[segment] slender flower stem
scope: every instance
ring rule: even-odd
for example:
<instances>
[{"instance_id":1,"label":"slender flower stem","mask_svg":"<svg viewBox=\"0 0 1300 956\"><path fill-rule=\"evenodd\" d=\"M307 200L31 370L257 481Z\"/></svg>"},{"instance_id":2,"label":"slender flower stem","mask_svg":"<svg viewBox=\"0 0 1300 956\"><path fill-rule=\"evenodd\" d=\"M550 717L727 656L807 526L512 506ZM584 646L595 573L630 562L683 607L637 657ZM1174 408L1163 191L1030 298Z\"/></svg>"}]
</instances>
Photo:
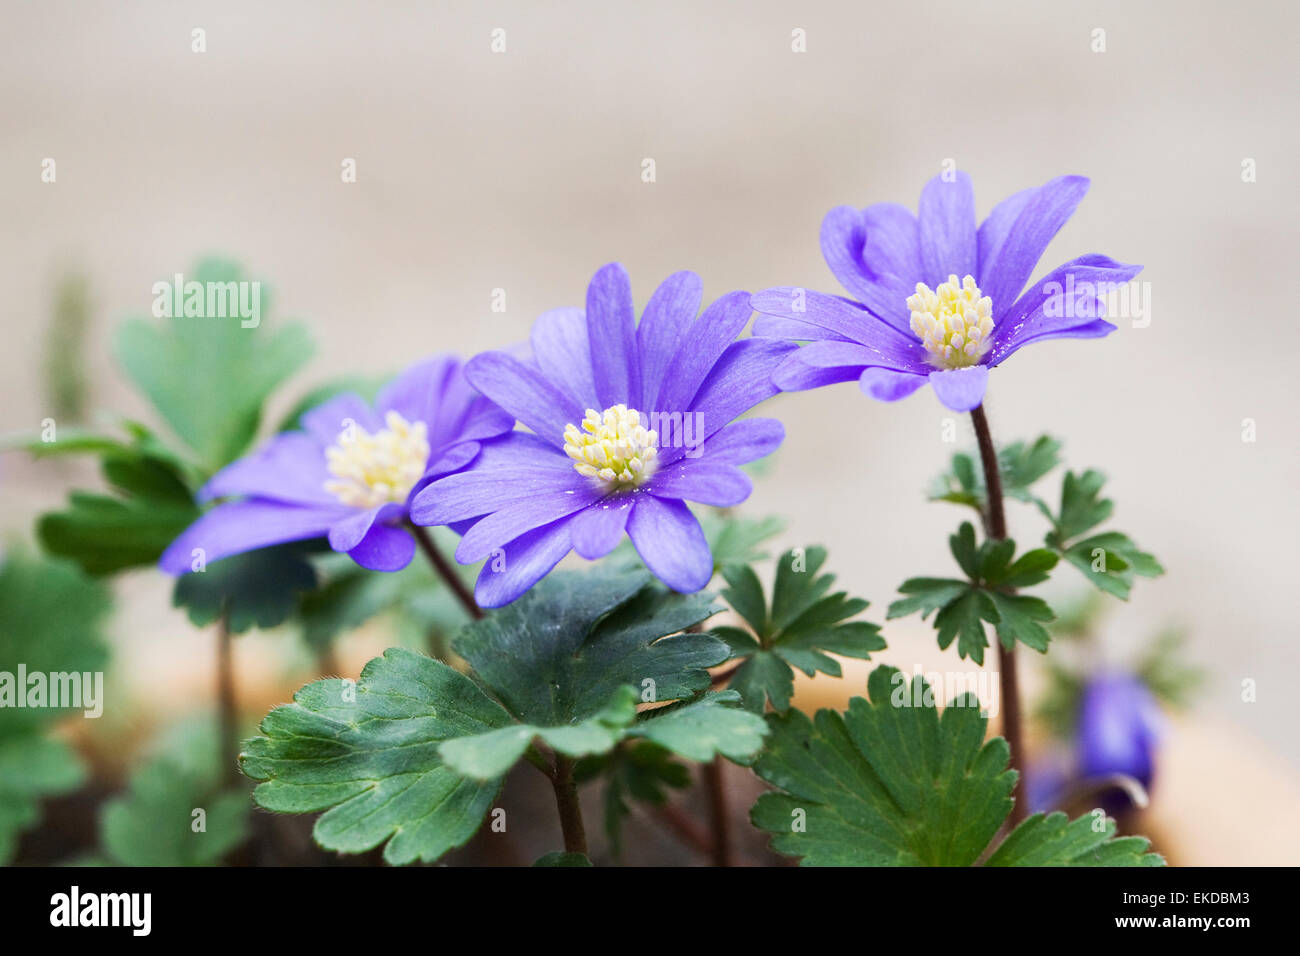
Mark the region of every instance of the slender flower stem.
<instances>
[{"instance_id":1,"label":"slender flower stem","mask_svg":"<svg viewBox=\"0 0 1300 956\"><path fill-rule=\"evenodd\" d=\"M712 862L714 866L727 867L732 866L732 849L730 835L727 794L723 772L723 758L719 756L704 764L702 769L707 785L710 801L712 832Z\"/></svg>"},{"instance_id":2,"label":"slender flower stem","mask_svg":"<svg viewBox=\"0 0 1300 956\"><path fill-rule=\"evenodd\" d=\"M476 620L484 617L484 613L469 590L451 565L438 549L426 528L410 523L408 527L437 574L454 594L469 616Z\"/></svg>"},{"instance_id":3,"label":"slender flower stem","mask_svg":"<svg viewBox=\"0 0 1300 956\"><path fill-rule=\"evenodd\" d=\"M574 776L574 759L557 753L551 778L563 835L565 852L587 855L588 849L580 802Z\"/></svg>"},{"instance_id":4,"label":"slender flower stem","mask_svg":"<svg viewBox=\"0 0 1300 956\"><path fill-rule=\"evenodd\" d=\"M1011 766L1019 772L1014 801L1010 825L1014 826L1027 816L1027 781L1015 645L1007 649L1000 639L996 640L1002 690L1003 728L1011 753ZM1003 540L1007 535L1003 496L997 453L982 404L970 412L978 443L985 479L987 498L987 531L990 538Z\"/></svg>"},{"instance_id":5,"label":"slender flower stem","mask_svg":"<svg viewBox=\"0 0 1300 956\"><path fill-rule=\"evenodd\" d=\"M217 621L216 691L218 706L218 758L220 765L220 778L226 785L237 786L240 780L238 765L237 714L234 680L233 659L233 640L229 627L228 613L224 609Z\"/></svg>"}]
</instances>

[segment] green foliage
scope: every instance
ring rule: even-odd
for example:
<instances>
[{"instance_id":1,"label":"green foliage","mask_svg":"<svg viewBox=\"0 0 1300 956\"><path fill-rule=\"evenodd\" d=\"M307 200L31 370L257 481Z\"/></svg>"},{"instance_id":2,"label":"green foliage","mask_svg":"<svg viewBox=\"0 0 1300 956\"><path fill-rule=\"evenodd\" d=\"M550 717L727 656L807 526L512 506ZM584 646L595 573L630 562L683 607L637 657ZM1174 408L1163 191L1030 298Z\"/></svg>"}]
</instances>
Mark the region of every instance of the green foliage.
<instances>
[{"instance_id":1,"label":"green foliage","mask_svg":"<svg viewBox=\"0 0 1300 956\"><path fill-rule=\"evenodd\" d=\"M695 761L721 754L741 763L753 759L767 730L761 719L736 706L739 696L730 692L694 696L710 684L706 668L726 659L727 646L707 633L681 633L717 611L709 594L682 595L665 590L644 571L598 567L586 573L552 573L518 601L465 627L453 648L473 669L473 678L428 658L395 647L367 665L357 686L336 679L302 687L292 704L272 710L240 759L247 775L259 781L254 800L268 810L293 813L326 811L314 828L317 842L329 849L355 853L386 842L385 859L392 863L433 860L472 836L495 798L505 774L522 757L550 772L543 748L572 757L607 754L620 745L645 741ZM638 702L678 700L676 704L638 715Z\"/></svg>"},{"instance_id":2,"label":"green foliage","mask_svg":"<svg viewBox=\"0 0 1300 956\"><path fill-rule=\"evenodd\" d=\"M114 353L120 364L179 438L191 449L205 468L213 472L243 454L258 430L264 403L273 390L305 362L313 350L305 327L295 324L272 331L265 320L270 304L269 295L262 289L260 303L261 324L255 328L244 328L239 318L181 316L157 320L133 319L121 327L115 340ZM238 266L226 261L208 260L199 263L185 280L206 283L240 282L245 279Z\"/></svg>"},{"instance_id":3,"label":"green foliage","mask_svg":"<svg viewBox=\"0 0 1300 956\"><path fill-rule=\"evenodd\" d=\"M495 692L506 707L520 722L545 727L563 726L599 713L624 686L636 687L643 702L685 699L709 686L708 668L725 660L729 651L721 640L707 633L682 633L720 610L709 593L679 594L660 586L648 572L597 566L586 572L553 572L520 599L467 626L453 642L453 648Z\"/></svg>"},{"instance_id":4,"label":"green foliage","mask_svg":"<svg viewBox=\"0 0 1300 956\"><path fill-rule=\"evenodd\" d=\"M316 585L316 574L304 554L313 547L312 543L295 542L246 552L209 564L204 571L185 574L177 578L173 591L173 605L185 608L192 624L200 628L214 622L224 613L231 633L242 633L255 626L265 629L282 624L297 608L301 592L311 591Z\"/></svg>"},{"instance_id":5,"label":"green foliage","mask_svg":"<svg viewBox=\"0 0 1300 956\"><path fill-rule=\"evenodd\" d=\"M733 658L742 660L729 685L739 692L747 709L762 714L768 700L776 711L787 710L793 690L793 667L810 676L820 672L839 677L843 671L831 653L864 660L886 646L875 623L848 620L869 606L866 600L848 597L845 591L829 593L836 576L818 573L826 559L826 550L819 547L788 550L778 561L770 610L759 578L748 565L729 565L722 570L729 587L722 592L735 611L743 617L752 631L731 627L718 627L715 632L730 644Z\"/></svg>"},{"instance_id":6,"label":"green foliage","mask_svg":"<svg viewBox=\"0 0 1300 956\"><path fill-rule=\"evenodd\" d=\"M578 853L568 853L556 851L544 855L534 862L533 867L591 867L592 863L585 855Z\"/></svg>"},{"instance_id":7,"label":"green foliage","mask_svg":"<svg viewBox=\"0 0 1300 956\"><path fill-rule=\"evenodd\" d=\"M471 838L499 792L501 780L473 781L451 771L438 753L441 742L507 726L510 716L469 678L438 661L394 647L365 665L359 682L332 678L306 685L295 694L293 703L272 709L260 726L262 735L246 742L240 761L245 774L260 782L254 791L254 802L268 810L285 813L325 812L315 823L314 838L325 849L357 854L385 843L384 859L392 864L432 861Z\"/></svg>"},{"instance_id":8,"label":"green foliage","mask_svg":"<svg viewBox=\"0 0 1300 956\"><path fill-rule=\"evenodd\" d=\"M1155 577L1165 572L1153 555L1142 551L1126 534L1114 531L1086 535L1110 517L1113 511L1113 502L1100 496L1106 478L1099 471L1089 470L1079 475L1067 471L1063 481L1059 509L1055 512L1044 502L1036 499L1036 504L1053 526L1045 538L1047 546L1059 552L1067 562L1079 569L1091 583L1101 590L1127 600L1136 576Z\"/></svg>"},{"instance_id":9,"label":"green foliage","mask_svg":"<svg viewBox=\"0 0 1300 956\"><path fill-rule=\"evenodd\" d=\"M242 788L222 790L218 748L210 720L201 724L183 724L150 760L131 773L125 793L105 804L100 821L101 844L108 864L128 866L205 866L219 864L224 856L244 841L249 833L249 809L247 793Z\"/></svg>"},{"instance_id":10,"label":"green foliage","mask_svg":"<svg viewBox=\"0 0 1300 956\"><path fill-rule=\"evenodd\" d=\"M1032 443L1019 441L1003 447L999 452L999 472L1004 496L1024 502L1032 502L1031 486L1059 464L1060 442L1044 434ZM949 470L932 482L929 496L931 500L942 500L971 507L980 512L985 510L987 497L982 468L975 457L965 453L957 453L952 456Z\"/></svg>"},{"instance_id":11,"label":"green foliage","mask_svg":"<svg viewBox=\"0 0 1300 956\"><path fill-rule=\"evenodd\" d=\"M84 419L87 393L85 361L85 345L91 312L87 277L81 273L72 273L60 279L56 288L54 308L46 333L44 355L44 383L49 406L57 422L78 421Z\"/></svg>"},{"instance_id":12,"label":"green foliage","mask_svg":"<svg viewBox=\"0 0 1300 956\"><path fill-rule=\"evenodd\" d=\"M20 832L39 821L41 799L76 789L84 779L84 766L70 747L62 741L45 736L45 727L59 718L84 712L88 708L16 707L17 695L26 695L29 688L17 685L20 664L27 674L83 674L103 671L109 653L101 632L111 607L110 595L102 585L85 577L68 562L34 558L20 552L9 555L0 566L0 672L11 676L0 687L0 809L0 865L10 860L15 850ZM46 704L54 702L47 689Z\"/></svg>"},{"instance_id":13,"label":"green foliage","mask_svg":"<svg viewBox=\"0 0 1300 956\"><path fill-rule=\"evenodd\" d=\"M14 855L21 832L37 824L40 819L40 803L43 798L71 792L84 782L85 769L80 759L65 742L33 732L0 735L0 865L8 863Z\"/></svg>"},{"instance_id":14,"label":"green foliage","mask_svg":"<svg viewBox=\"0 0 1300 956\"><path fill-rule=\"evenodd\" d=\"M919 612L924 618L935 612L934 622L940 647L945 649L956 640L959 655L982 664L988 643L983 623L993 624L1003 645L1010 649L1017 641L1044 653L1051 638L1043 623L1054 619L1050 607L1039 598L1013 593L1018 589L1044 582L1058 559L1055 553L1042 549L1028 551L1015 558L1015 543L1010 539L988 539L977 545L974 525L964 521L957 534L950 537L950 550L968 579L912 578L898 588L905 597L889 605L888 620Z\"/></svg>"},{"instance_id":15,"label":"green foliage","mask_svg":"<svg viewBox=\"0 0 1300 956\"><path fill-rule=\"evenodd\" d=\"M986 721L973 694L957 698L940 715L923 680L917 677L911 685L893 668L879 667L868 678L869 699L853 698L846 713L822 710L812 719L795 711L767 718L773 729L768 748L756 766L757 773L778 790L761 796L750 813L755 826L772 834L772 847L811 866L906 865L971 866L984 857L1011 809L1016 772L1007 769L1009 750L1001 737L985 742ZM1114 823L1094 835L1089 816L1065 827L1064 815L1029 817L996 848L987 862L998 865L1160 865L1161 858L1144 852L1148 842L1139 838L1113 839Z\"/></svg>"},{"instance_id":16,"label":"green foliage","mask_svg":"<svg viewBox=\"0 0 1300 956\"><path fill-rule=\"evenodd\" d=\"M763 544L784 530L785 524L783 520L772 515L756 519L741 518L728 513L707 513L701 516L701 524L711 549L716 572L728 565L750 564L767 558L768 554L763 548Z\"/></svg>"},{"instance_id":17,"label":"green foliage","mask_svg":"<svg viewBox=\"0 0 1300 956\"><path fill-rule=\"evenodd\" d=\"M37 521L37 536L48 552L74 560L87 574L106 575L129 568L156 564L163 551L199 514L180 466L172 459L148 449L146 440L132 445L117 444L102 450L101 469L105 479L116 495L110 495L73 491L66 510L44 514Z\"/></svg>"},{"instance_id":18,"label":"green foliage","mask_svg":"<svg viewBox=\"0 0 1300 956\"><path fill-rule=\"evenodd\" d=\"M687 767L676 760L670 750L648 741L628 737L608 753L587 758L578 763L574 778L580 783L595 779L604 780L604 829L614 854L622 855L621 826L631 812L631 801L635 800L656 807L667 805L670 790L686 788L690 782L690 773Z\"/></svg>"}]
</instances>

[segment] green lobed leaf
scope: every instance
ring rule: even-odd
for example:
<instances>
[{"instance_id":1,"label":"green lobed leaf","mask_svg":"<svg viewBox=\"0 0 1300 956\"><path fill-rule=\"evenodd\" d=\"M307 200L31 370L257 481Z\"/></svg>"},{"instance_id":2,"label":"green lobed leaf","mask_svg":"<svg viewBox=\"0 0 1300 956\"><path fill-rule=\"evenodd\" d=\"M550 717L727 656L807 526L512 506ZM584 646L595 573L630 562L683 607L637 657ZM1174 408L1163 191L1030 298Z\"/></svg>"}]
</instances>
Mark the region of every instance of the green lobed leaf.
<instances>
[{"instance_id":1,"label":"green lobed leaf","mask_svg":"<svg viewBox=\"0 0 1300 956\"><path fill-rule=\"evenodd\" d=\"M668 800L668 790L688 787L692 779L688 768L676 760L670 751L648 741L625 738L615 749L606 754L588 758L580 762L575 770L575 779L580 783L599 778L604 780L604 829L615 857L622 854L621 832L623 823L630 814L632 800L655 806L664 806Z\"/></svg>"},{"instance_id":2,"label":"green lobed leaf","mask_svg":"<svg viewBox=\"0 0 1300 956\"><path fill-rule=\"evenodd\" d=\"M973 865L1011 809L1015 773L1007 770L1008 749L1000 738L984 742L985 721L972 694L953 702L940 716L934 706L912 705L924 699L924 681L912 687L895 668L879 667L869 676L869 699L854 698L845 714L823 709L812 719L796 711L768 717L773 732L766 751L755 766L757 774L780 791L761 796L750 813L755 825L771 834L773 849L800 858L805 865Z\"/></svg>"},{"instance_id":3,"label":"green lobed leaf","mask_svg":"<svg viewBox=\"0 0 1300 956\"><path fill-rule=\"evenodd\" d=\"M247 742L240 759L245 774L260 782L253 794L258 805L274 812L301 813L325 811L314 827L314 837L321 847L356 854L385 843L384 858L389 863L431 862L471 838L499 792L501 779L484 782L469 779L448 768L439 751L443 742L508 726L511 717L469 678L440 662L394 647L367 664L358 683L336 679L317 681L298 690L293 703L273 709L261 723L261 735Z\"/></svg>"},{"instance_id":4,"label":"green lobed leaf","mask_svg":"<svg viewBox=\"0 0 1300 956\"><path fill-rule=\"evenodd\" d=\"M721 640L707 633L682 633L720 610L709 593L679 594L661 586L645 571L598 565L585 572L553 572L518 600L466 626L453 643L453 650L467 661L519 722L542 727L554 727L582 721L596 714L624 685L636 688L645 702L685 699L710 685L707 668L726 660L729 650Z\"/></svg>"},{"instance_id":5,"label":"green lobed leaf","mask_svg":"<svg viewBox=\"0 0 1300 956\"><path fill-rule=\"evenodd\" d=\"M738 628L718 628L717 633L731 646L733 657L743 661L730 679L730 686L739 692L747 709L761 714L769 701L777 711L787 709L793 690L793 667L810 676L820 672L839 677L842 668L832 654L863 659L886 646L877 625L864 621L848 620L869 606L865 600L849 597L846 592L828 593L836 580L833 574L818 574L828 555L823 547L789 550L778 560L770 610L756 574L748 566L730 566L722 572L729 585L722 594L753 630L753 636Z\"/></svg>"},{"instance_id":6,"label":"green lobed leaf","mask_svg":"<svg viewBox=\"0 0 1300 956\"><path fill-rule=\"evenodd\" d=\"M854 698L844 714L824 709L811 719L797 711L767 717L773 731L768 748L754 769L777 790L761 796L750 812L755 826L770 833L773 848L810 866L972 866L984 857L1011 809L1016 772L1007 769L1009 750L1002 737L984 741L986 721L973 694L955 699L939 714L921 677L910 683L894 668L879 667L868 678L869 699ZM1063 813L1026 819L988 858L988 865L1163 865L1162 858L1145 852L1148 842L1141 838L1115 839L1113 820L1096 833L1091 815L1068 824Z\"/></svg>"},{"instance_id":7,"label":"green lobed leaf","mask_svg":"<svg viewBox=\"0 0 1300 956\"><path fill-rule=\"evenodd\" d=\"M118 361L174 432L194 452L209 471L215 471L245 452L257 432L264 402L274 389L306 361L313 348L304 326L293 324L272 331L265 318L269 310L269 297L263 289L260 303L261 325L244 329L240 318L186 317L130 320L119 329L113 348ZM184 278L188 281L223 283L244 281L240 268L228 262L206 259Z\"/></svg>"}]
</instances>

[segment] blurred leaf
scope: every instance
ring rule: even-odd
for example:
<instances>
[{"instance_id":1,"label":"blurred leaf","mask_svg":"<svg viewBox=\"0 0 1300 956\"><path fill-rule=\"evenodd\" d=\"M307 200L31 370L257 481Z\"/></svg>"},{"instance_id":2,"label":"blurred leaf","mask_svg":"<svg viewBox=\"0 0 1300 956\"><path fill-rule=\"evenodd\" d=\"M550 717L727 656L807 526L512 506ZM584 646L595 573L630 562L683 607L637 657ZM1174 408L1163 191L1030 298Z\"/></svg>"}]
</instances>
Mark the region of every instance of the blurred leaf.
<instances>
[{"instance_id":1,"label":"blurred leaf","mask_svg":"<svg viewBox=\"0 0 1300 956\"><path fill-rule=\"evenodd\" d=\"M1003 447L999 452L999 472L1004 496L1025 502L1033 501L1030 487L1058 465L1061 443L1045 434L1031 443L1018 441ZM949 470L932 482L929 494L930 500L942 500L971 507L979 511L984 511L987 496L982 468L977 457L964 453L956 453L952 458Z\"/></svg>"},{"instance_id":2,"label":"blurred leaf","mask_svg":"<svg viewBox=\"0 0 1300 956\"><path fill-rule=\"evenodd\" d=\"M604 828L615 857L622 854L622 825L631 812L630 802L634 800L654 806L664 806L668 800L668 790L689 787L691 777L688 768L674 758L672 752L654 743L628 738L607 754L589 757L580 762L575 771L575 779L579 784L598 777L605 781L604 806Z\"/></svg>"},{"instance_id":3,"label":"blurred leaf","mask_svg":"<svg viewBox=\"0 0 1300 956\"><path fill-rule=\"evenodd\" d=\"M349 376L321 384L313 388L300 398L281 420L275 431L280 432L300 429L302 415L332 398L342 394L353 393L359 396L371 404L379 391L392 377Z\"/></svg>"},{"instance_id":4,"label":"blurred leaf","mask_svg":"<svg viewBox=\"0 0 1300 956\"><path fill-rule=\"evenodd\" d=\"M104 453L100 464L103 475L120 497L76 491L70 493L66 510L42 514L37 522L37 536L48 552L74 560L85 572L94 575L110 574L129 568L156 564L164 549L199 516L184 478L175 463L136 448L125 447Z\"/></svg>"},{"instance_id":5,"label":"blurred leaf","mask_svg":"<svg viewBox=\"0 0 1300 956\"><path fill-rule=\"evenodd\" d=\"M306 329L296 323L271 332L265 318L269 310L269 297L263 289L260 298L261 325L244 329L240 317L175 317L155 320L133 319L120 327L113 352L119 362L179 438L195 452L208 471L214 471L242 455L257 433L264 403L273 390L301 366L313 351ZM187 282L222 283L245 281L236 265L221 260L204 260L185 278Z\"/></svg>"},{"instance_id":6,"label":"blurred leaf","mask_svg":"<svg viewBox=\"0 0 1300 956\"><path fill-rule=\"evenodd\" d=\"M201 771L165 755L150 761L131 774L126 793L105 805L101 819L101 842L112 864L126 866L205 866L218 864L229 851L243 842L248 833L248 795L243 789L221 792L214 770Z\"/></svg>"},{"instance_id":7,"label":"blurred leaf","mask_svg":"<svg viewBox=\"0 0 1300 956\"><path fill-rule=\"evenodd\" d=\"M87 389L84 350L90 318L88 279L84 274L74 273L59 280L55 292L55 304L46 335L44 370L45 386L52 416L57 422L74 422L84 419Z\"/></svg>"},{"instance_id":8,"label":"blurred leaf","mask_svg":"<svg viewBox=\"0 0 1300 956\"><path fill-rule=\"evenodd\" d=\"M732 656L743 661L730 680L730 687L739 692L748 711L763 713L767 700L778 712L788 708L793 689L793 667L811 677L818 672L841 676L840 664L831 654L863 659L886 647L877 625L864 621L846 620L862 612L869 604L842 591L828 594L836 578L831 574L818 575L827 555L823 547L789 550L778 560L770 611L757 575L748 566L728 565L722 572L729 586L721 593L753 630L752 636L736 628L718 628L717 633L732 646Z\"/></svg>"},{"instance_id":9,"label":"blurred leaf","mask_svg":"<svg viewBox=\"0 0 1300 956\"><path fill-rule=\"evenodd\" d=\"M173 605L186 608L189 620L198 628L215 622L223 613L228 614L228 627L231 633L242 633L255 626L264 629L272 628L284 622L298 606L301 592L309 591L317 585L315 573L305 554L320 543L308 541L274 546L238 554L209 564L204 571L187 573L177 578L173 591Z\"/></svg>"},{"instance_id":10,"label":"blurred leaf","mask_svg":"<svg viewBox=\"0 0 1300 956\"><path fill-rule=\"evenodd\" d=\"M727 565L735 564L740 565L755 563L768 557L768 553L761 548L764 543L784 530L785 522L778 517L768 516L756 519L741 518L709 511L701 517L701 524L710 546L716 571Z\"/></svg>"},{"instance_id":11,"label":"blurred leaf","mask_svg":"<svg viewBox=\"0 0 1300 956\"><path fill-rule=\"evenodd\" d=\"M62 741L41 736L36 731L0 737L0 865L6 865L13 857L20 833L40 820L40 802L43 798L69 792L80 786L85 776L84 766L72 749Z\"/></svg>"},{"instance_id":12,"label":"blurred leaf","mask_svg":"<svg viewBox=\"0 0 1300 956\"><path fill-rule=\"evenodd\" d=\"M911 687L895 668L879 667L869 676L869 699L855 697L844 714L822 709L813 720L796 711L768 717L774 734L755 771L778 790L761 796L750 812L754 825L772 834L772 848L812 866L973 866L985 853L1011 810L1015 772L1007 769L1009 751L1003 738L985 741L986 722L975 695L960 696L939 713L923 680L917 677ZM1161 865L1160 857L1143 853L1148 842L1140 838L1113 839L1113 821L1102 834L1082 835L1079 822L1064 828L1064 815L1027 819L989 858L998 865ZM1091 828L1092 815L1081 819L1082 826Z\"/></svg>"},{"instance_id":13,"label":"blurred leaf","mask_svg":"<svg viewBox=\"0 0 1300 956\"><path fill-rule=\"evenodd\" d=\"M9 555L0 566L0 687L0 809L0 865L12 858L20 832L39 821L41 798L74 790L86 775L80 759L65 742L41 735L46 725L61 718L102 707L102 697L93 701L83 687L87 675L101 674L109 654L102 632L112 602L104 585L87 578L68 562L31 557L19 550ZM16 707L20 694L24 703L34 700L28 695L37 689L30 678L39 673L45 682L44 707ZM75 690L81 691L70 707L48 706ZM27 676L25 686L19 684L20 667ZM103 693L102 682L93 691Z\"/></svg>"}]
</instances>

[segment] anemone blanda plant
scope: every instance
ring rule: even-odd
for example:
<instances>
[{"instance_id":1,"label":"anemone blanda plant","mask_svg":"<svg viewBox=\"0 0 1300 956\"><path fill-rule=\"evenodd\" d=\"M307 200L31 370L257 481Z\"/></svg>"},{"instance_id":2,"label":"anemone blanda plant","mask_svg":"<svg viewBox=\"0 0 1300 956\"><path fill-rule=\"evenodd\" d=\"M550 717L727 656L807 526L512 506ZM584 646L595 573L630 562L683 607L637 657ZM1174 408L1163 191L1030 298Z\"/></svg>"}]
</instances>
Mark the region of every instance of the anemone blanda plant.
<instances>
[{"instance_id":1,"label":"anemone blanda plant","mask_svg":"<svg viewBox=\"0 0 1300 956\"><path fill-rule=\"evenodd\" d=\"M543 314L532 327L530 358L489 351L467 362L466 377L477 390L516 417L525 428L487 443L469 470L432 481L412 498L411 518L418 525L442 525L474 520L455 553L464 564L487 559L474 592L481 606L496 607L513 601L551 570L571 550L588 559L604 557L627 535L648 568L663 582L680 593L700 590L713 575L712 555L700 525L685 501L728 508L748 498L753 485L739 467L771 452L784 439L782 424L772 419L738 417L777 392L770 376L795 346L771 339L737 338L752 317L748 292L731 292L700 312L703 284L694 272L677 272L655 289L638 324L627 272L615 262L600 269L589 283L585 309L559 309Z\"/></svg>"},{"instance_id":2,"label":"anemone blanda plant","mask_svg":"<svg viewBox=\"0 0 1300 956\"><path fill-rule=\"evenodd\" d=\"M409 564L417 544L408 523L410 499L428 482L466 467L479 453L482 443L511 430L514 418L474 391L465 378L461 360L445 354L415 364L379 392L373 407L355 394L339 394L301 416L301 429L278 434L256 452L222 469L206 483L199 495L201 501L221 500L168 546L160 560L162 570L179 575L193 570L193 552L201 548L205 563L279 543L326 537L334 551L347 553L357 564L372 570L397 571Z\"/></svg>"},{"instance_id":3,"label":"anemone blanda plant","mask_svg":"<svg viewBox=\"0 0 1300 956\"><path fill-rule=\"evenodd\" d=\"M773 376L782 390L800 390L854 380L868 396L888 402L905 398L929 382L941 402L951 410L971 413L985 475L987 533L993 540L1007 537L997 455L982 405L990 371L1027 344L1055 338L1097 338L1116 329L1102 318L1106 293L1137 275L1141 268L1097 254L1082 255L1055 269L1021 293L1047 245L1069 218L1088 189L1087 178L1067 175L1003 199L978 226L970 175L959 171L931 179L922 190L917 215L895 203L879 203L861 210L841 205L826 215L821 228L821 247L828 266L854 299L789 287L771 288L754 295L755 335L809 342L790 355ZM1006 733L1014 760L1021 760L1022 747L1014 645L999 643L999 662L1004 689ZM1025 800L1017 801L1016 813L1023 816Z\"/></svg>"}]
</instances>

